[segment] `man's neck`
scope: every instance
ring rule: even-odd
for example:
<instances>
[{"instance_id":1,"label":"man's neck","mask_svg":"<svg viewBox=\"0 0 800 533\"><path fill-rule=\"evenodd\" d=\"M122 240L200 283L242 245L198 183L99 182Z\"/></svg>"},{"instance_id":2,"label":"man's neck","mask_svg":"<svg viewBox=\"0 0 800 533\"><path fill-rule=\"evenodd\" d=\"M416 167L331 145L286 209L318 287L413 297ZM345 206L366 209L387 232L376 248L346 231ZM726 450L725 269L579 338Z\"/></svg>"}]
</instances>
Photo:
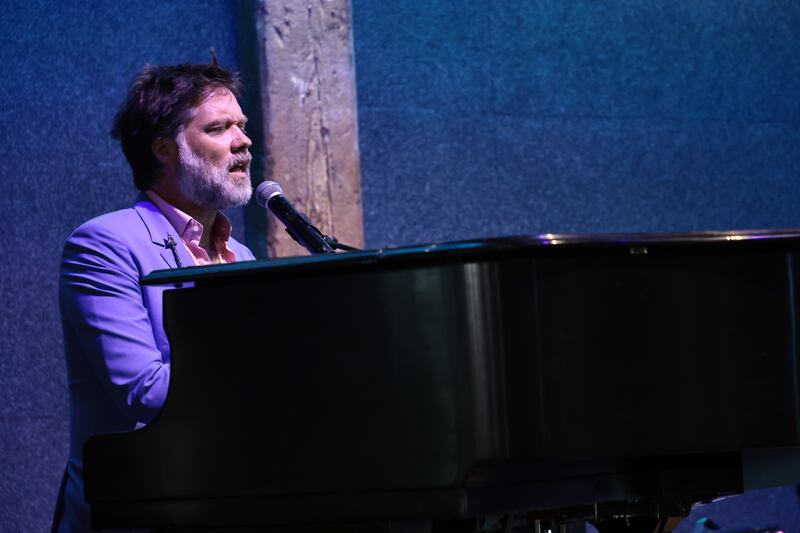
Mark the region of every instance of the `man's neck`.
<instances>
[{"instance_id":1,"label":"man's neck","mask_svg":"<svg viewBox=\"0 0 800 533\"><path fill-rule=\"evenodd\" d=\"M214 223L218 212L215 210L200 209L190 210L192 208L184 208L179 206L175 206L188 214L202 225L203 231L200 241L200 246L208 251L210 250L210 240Z\"/></svg>"}]
</instances>

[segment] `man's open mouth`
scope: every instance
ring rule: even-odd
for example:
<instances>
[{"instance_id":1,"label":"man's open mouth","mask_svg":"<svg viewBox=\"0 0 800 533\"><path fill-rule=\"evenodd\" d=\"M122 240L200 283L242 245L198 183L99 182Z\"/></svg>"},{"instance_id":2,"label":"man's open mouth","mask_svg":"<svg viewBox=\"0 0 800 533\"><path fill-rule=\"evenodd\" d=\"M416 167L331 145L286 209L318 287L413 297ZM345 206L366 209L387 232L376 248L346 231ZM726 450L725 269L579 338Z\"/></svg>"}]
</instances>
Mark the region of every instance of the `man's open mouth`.
<instances>
[{"instance_id":1,"label":"man's open mouth","mask_svg":"<svg viewBox=\"0 0 800 533\"><path fill-rule=\"evenodd\" d=\"M249 161L245 161L243 162L239 162L235 163L230 167L229 171L232 172L242 172L246 173L249 165Z\"/></svg>"}]
</instances>

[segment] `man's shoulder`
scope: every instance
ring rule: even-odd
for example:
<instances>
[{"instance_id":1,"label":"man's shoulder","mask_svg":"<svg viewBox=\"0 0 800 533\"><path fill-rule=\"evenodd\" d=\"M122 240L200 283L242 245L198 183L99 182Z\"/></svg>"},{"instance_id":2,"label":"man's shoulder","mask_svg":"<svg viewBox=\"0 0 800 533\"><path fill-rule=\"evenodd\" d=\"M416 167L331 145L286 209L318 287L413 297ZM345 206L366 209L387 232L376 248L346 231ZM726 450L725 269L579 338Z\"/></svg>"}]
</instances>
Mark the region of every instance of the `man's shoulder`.
<instances>
[{"instance_id":1,"label":"man's shoulder","mask_svg":"<svg viewBox=\"0 0 800 533\"><path fill-rule=\"evenodd\" d=\"M78 238L92 237L103 238L118 238L126 240L138 235L149 240L148 225L146 219L151 219L159 217L163 218L155 206L147 200L139 200L132 206L99 215L81 224L71 232L68 241Z\"/></svg>"},{"instance_id":2,"label":"man's shoulder","mask_svg":"<svg viewBox=\"0 0 800 533\"><path fill-rule=\"evenodd\" d=\"M130 207L103 214L93 218L81 224L70 233L65 244L65 255L69 249L105 251L116 255L123 254L131 254L135 255L140 251L149 251L154 233L162 230L168 223L153 205L145 200L140 200Z\"/></svg>"},{"instance_id":3,"label":"man's shoulder","mask_svg":"<svg viewBox=\"0 0 800 533\"><path fill-rule=\"evenodd\" d=\"M72 230L67 240L68 242L76 239L93 238L112 238L121 231L131 228L138 217L132 207L123 209L103 214L90 219L84 222Z\"/></svg>"},{"instance_id":4,"label":"man's shoulder","mask_svg":"<svg viewBox=\"0 0 800 533\"><path fill-rule=\"evenodd\" d=\"M142 272L162 266L163 260L161 254L163 246L154 246L152 232L160 228L160 223L155 214L147 211L148 207L145 202L138 202L131 207L103 214L86 221L71 232L65 243L62 255L62 272L83 271L89 269L112 268L119 271Z\"/></svg>"},{"instance_id":5,"label":"man's shoulder","mask_svg":"<svg viewBox=\"0 0 800 533\"><path fill-rule=\"evenodd\" d=\"M134 222L140 219L133 206L126 208L102 214L84 222L74 229L72 233L93 232L103 232L119 228L128 228Z\"/></svg>"}]
</instances>

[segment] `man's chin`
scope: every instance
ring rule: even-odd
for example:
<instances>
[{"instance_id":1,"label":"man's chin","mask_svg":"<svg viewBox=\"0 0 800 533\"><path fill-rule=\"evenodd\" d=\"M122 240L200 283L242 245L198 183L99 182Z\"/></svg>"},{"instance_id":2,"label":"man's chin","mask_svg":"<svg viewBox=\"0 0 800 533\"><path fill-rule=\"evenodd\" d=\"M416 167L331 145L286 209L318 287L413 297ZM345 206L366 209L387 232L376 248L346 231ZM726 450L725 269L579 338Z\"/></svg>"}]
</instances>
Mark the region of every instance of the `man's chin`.
<instances>
[{"instance_id":1,"label":"man's chin","mask_svg":"<svg viewBox=\"0 0 800 533\"><path fill-rule=\"evenodd\" d=\"M212 208L219 209L228 209L240 207L246 205L252 196L252 189L248 181L248 186L245 190L227 193L218 195L215 203L218 204Z\"/></svg>"},{"instance_id":2,"label":"man's chin","mask_svg":"<svg viewBox=\"0 0 800 533\"><path fill-rule=\"evenodd\" d=\"M226 209L239 207L245 205L252 196L252 187L250 180L249 173L229 173L225 170L213 172L195 168L185 163L184 167L189 169L179 176L178 186L186 197L197 206L207 209ZM234 176L234 174L242 174L242 176Z\"/></svg>"}]
</instances>

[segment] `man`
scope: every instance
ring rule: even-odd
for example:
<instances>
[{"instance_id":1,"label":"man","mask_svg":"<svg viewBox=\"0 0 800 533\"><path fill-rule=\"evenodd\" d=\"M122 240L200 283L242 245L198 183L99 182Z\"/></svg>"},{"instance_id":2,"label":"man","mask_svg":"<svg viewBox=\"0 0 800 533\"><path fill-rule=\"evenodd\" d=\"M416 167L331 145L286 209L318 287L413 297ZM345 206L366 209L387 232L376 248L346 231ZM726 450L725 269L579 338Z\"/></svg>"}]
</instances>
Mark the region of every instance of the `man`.
<instances>
[{"instance_id":1,"label":"man","mask_svg":"<svg viewBox=\"0 0 800 533\"><path fill-rule=\"evenodd\" d=\"M213 62L207 65L146 66L132 81L129 94L116 116L112 135L120 141L142 195L131 208L103 215L80 226L67 238L61 266L60 298L70 394L70 455L54 518L54 531L91 531L89 511L83 495L82 448L89 435L133 430L153 420L165 401L170 379L170 350L162 322L162 287L142 287L138 279L154 270L253 259L252 252L231 237L231 225L220 209L244 205L252 194L249 171L251 141L244 132L246 119L236 99L239 83L235 75ZM222 311L208 308L209 314Z\"/></svg>"}]
</instances>

